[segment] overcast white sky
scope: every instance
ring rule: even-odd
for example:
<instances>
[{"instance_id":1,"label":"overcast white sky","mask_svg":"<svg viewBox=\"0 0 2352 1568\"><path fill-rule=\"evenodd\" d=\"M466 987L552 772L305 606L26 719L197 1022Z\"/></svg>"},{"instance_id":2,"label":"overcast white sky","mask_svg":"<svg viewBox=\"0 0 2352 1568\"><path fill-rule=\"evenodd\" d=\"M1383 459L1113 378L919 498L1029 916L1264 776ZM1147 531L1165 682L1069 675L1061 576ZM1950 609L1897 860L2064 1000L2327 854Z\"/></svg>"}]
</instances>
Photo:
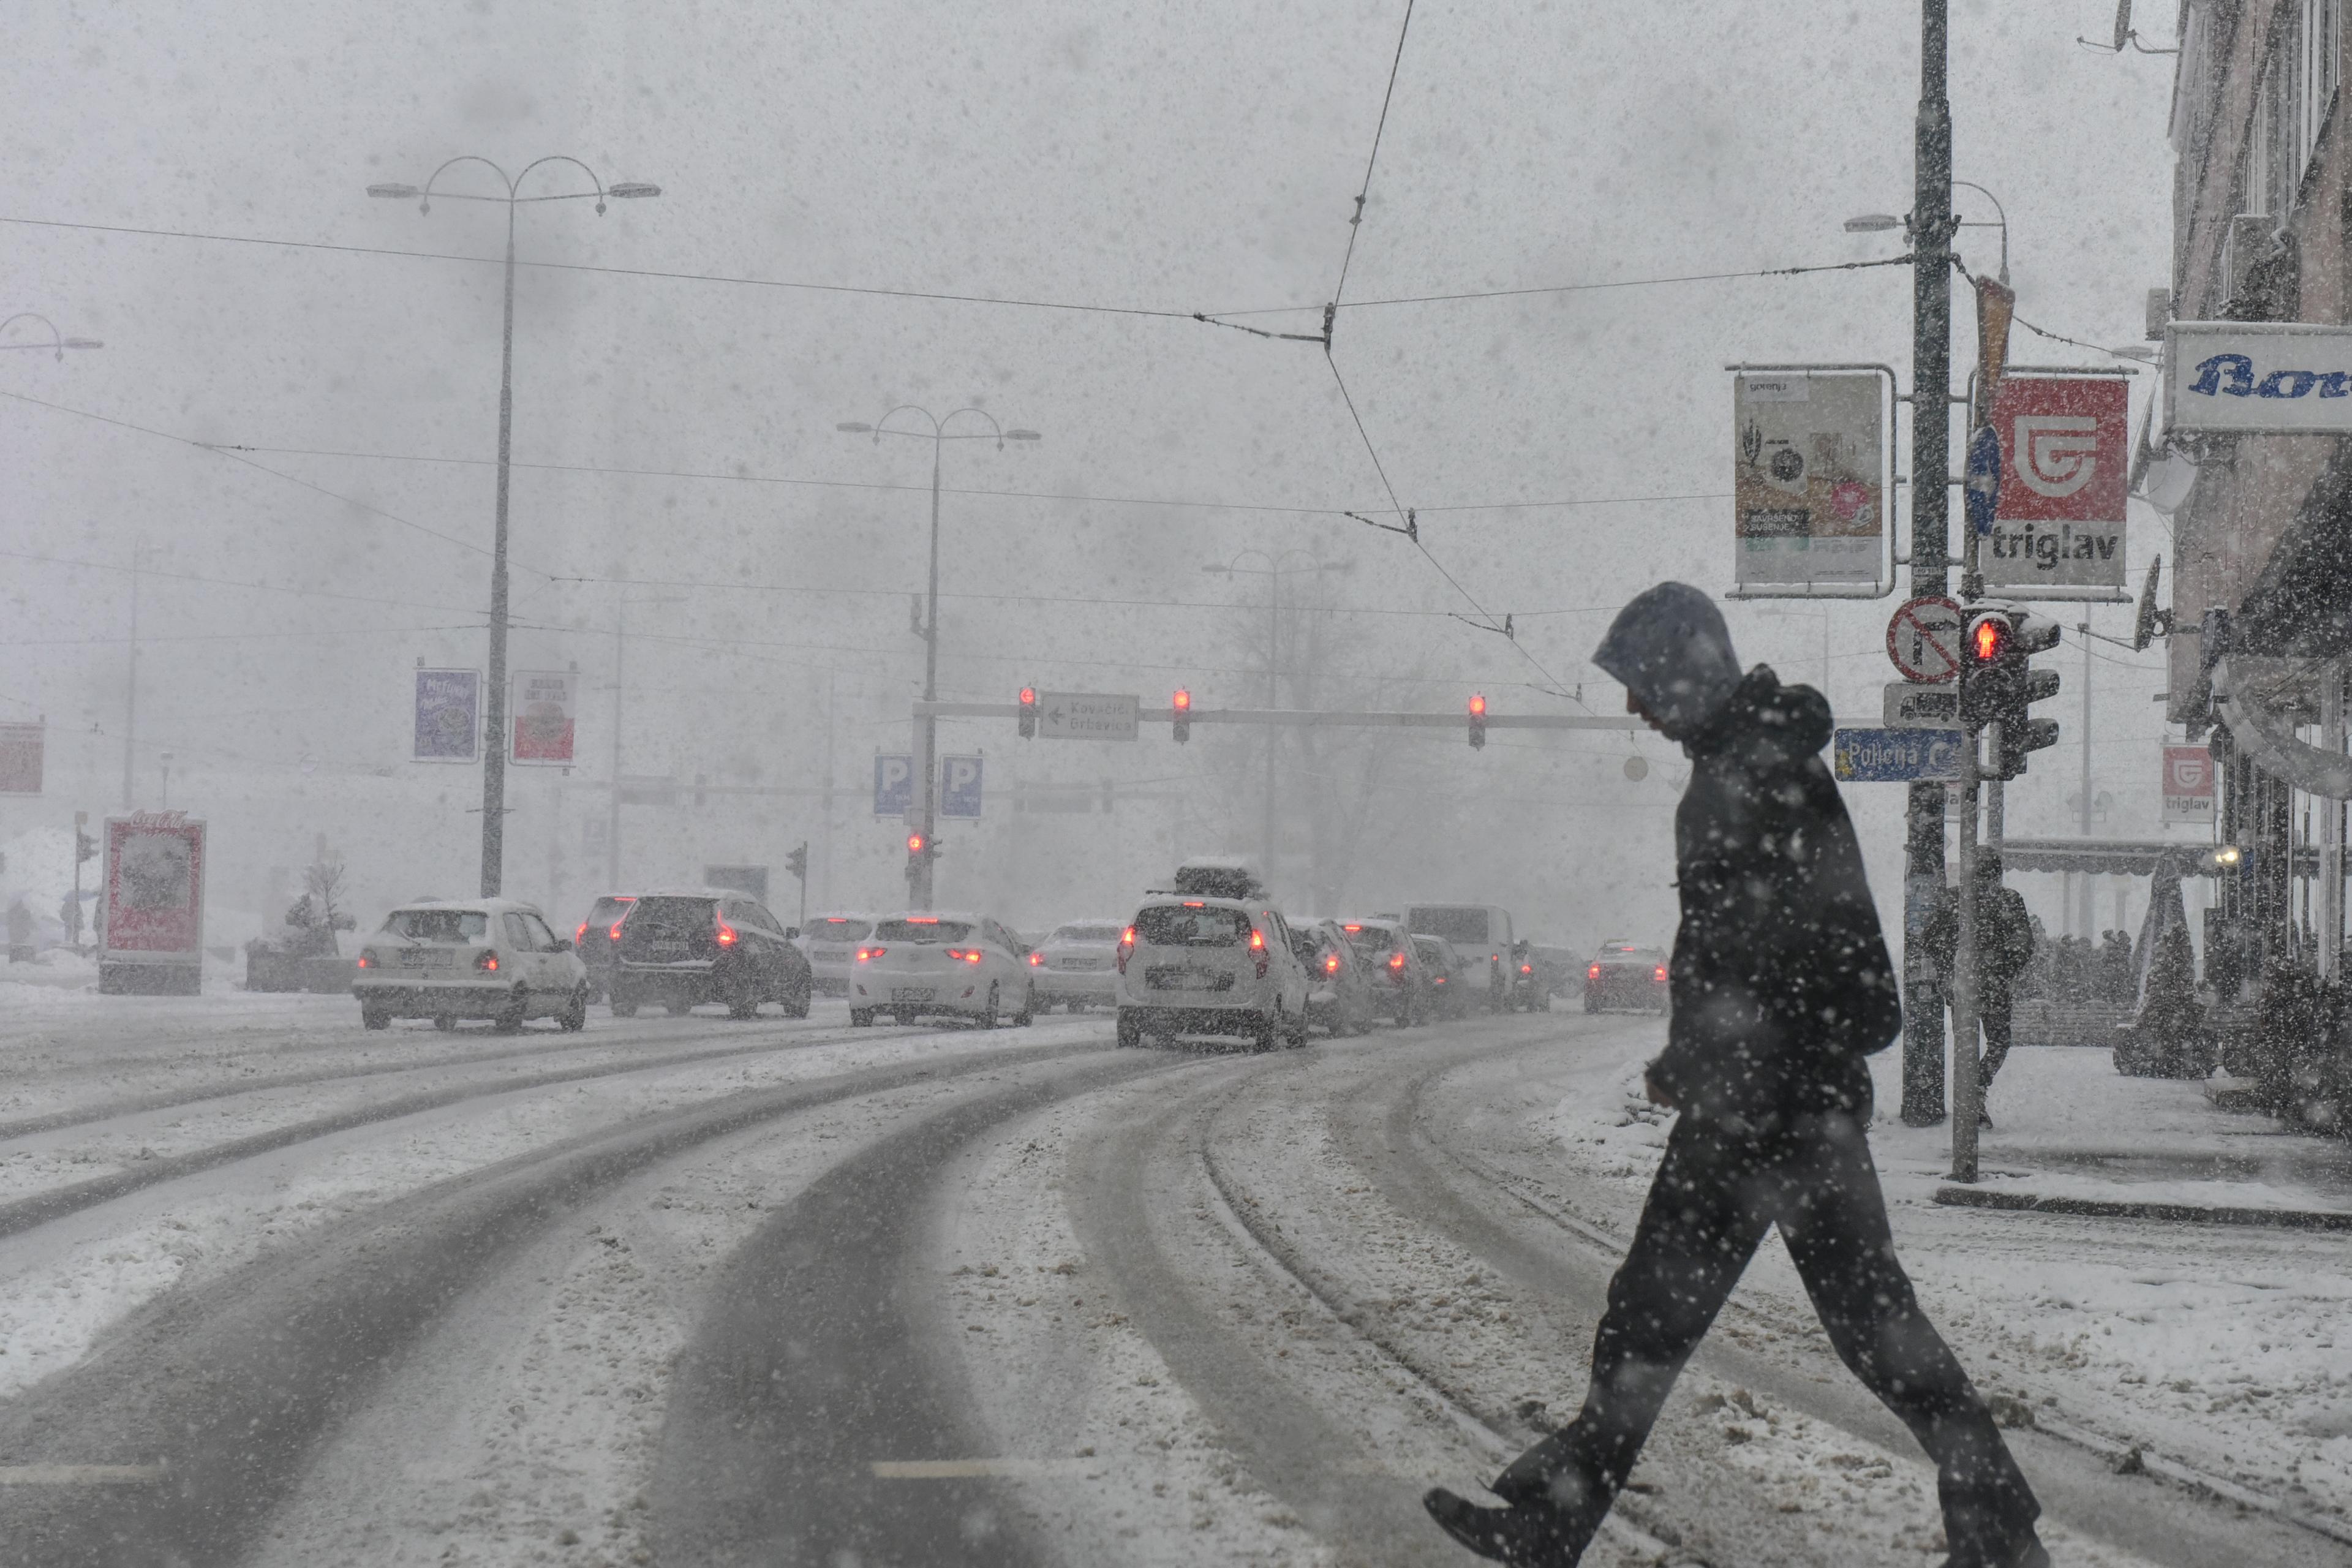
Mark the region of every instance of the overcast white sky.
<instances>
[{"instance_id":1,"label":"overcast white sky","mask_svg":"<svg viewBox=\"0 0 2352 1568\"><path fill-rule=\"evenodd\" d=\"M1386 504L1320 350L1169 318L901 299L721 281L744 279L1183 311L1302 306L1254 323L1311 331L1334 289L1397 35L1400 4L581 4L123 5L18 0L0 74L1 310L32 310L108 345L86 355L8 354L0 390L78 411L0 402L1 538L12 616L0 715L52 720L54 779L86 773L112 805L128 601L121 574L24 560L25 553L121 565L142 539L160 569L252 586L157 581L142 609L154 646L142 741L193 767L372 769L405 756L405 668L478 661L495 429L499 271L485 264L116 232L106 226L495 258L497 208L370 201L362 189L474 152L512 166L557 152L665 189L658 201L527 208L521 256L698 279L524 269L518 288L517 459L740 479L519 470L513 496L517 616L516 664L608 668L616 579L719 581L845 592L644 587L635 625L738 650L648 642L641 670L681 765L782 766L709 742L709 660L787 713L833 679L878 742L920 668L902 595L919 585L923 496L927 450L835 433L898 402L980 405L1046 436L1037 449L950 448L951 487L1316 510ZM1660 575L1729 586L1727 360L1909 360L1905 268L1342 310L1333 356L1431 552L1488 610L1514 612L1527 655L1443 615L1465 602L1406 542L1326 514L950 496L950 587L964 594L1226 603L1251 594L1196 570L1245 547L1298 546L1360 563L1331 599L1397 614L1363 622L1404 658L1511 707L1548 705L1515 681L1580 681L1609 607ZM1351 300L1732 271L1893 254L1900 237L1842 234L1848 214L1909 205L1916 9L1683 3L1641 6L1420 0L1345 293ZM2081 49L2111 21L2109 0L1963 0L1952 8L1958 168L2006 202L2022 315L2103 344L2138 339L2142 292L2168 275L2168 60ZM1160 692L1189 665L1202 702L1249 695L1243 661L1200 647L1203 612L964 597L945 612L947 694L1000 700L1024 679ZM1839 709L1875 711L1885 604L1829 612ZM1822 620L1732 608L1744 653L1819 679ZM2152 771L2154 661L2113 718L2123 773ZM255 454L281 479L170 437L341 455ZM1992 264L1993 232L1968 229L1970 262ZM2136 558L2159 545L2136 508Z\"/></svg>"}]
</instances>

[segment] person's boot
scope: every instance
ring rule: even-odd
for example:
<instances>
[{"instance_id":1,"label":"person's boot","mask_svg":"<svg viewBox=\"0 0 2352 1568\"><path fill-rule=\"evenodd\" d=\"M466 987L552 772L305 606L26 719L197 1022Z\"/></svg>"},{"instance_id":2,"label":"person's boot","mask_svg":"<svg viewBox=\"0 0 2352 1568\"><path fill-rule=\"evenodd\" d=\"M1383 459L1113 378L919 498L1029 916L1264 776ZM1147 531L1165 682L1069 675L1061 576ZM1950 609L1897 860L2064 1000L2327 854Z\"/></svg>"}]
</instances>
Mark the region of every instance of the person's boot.
<instances>
[{"instance_id":1,"label":"person's boot","mask_svg":"<svg viewBox=\"0 0 2352 1568\"><path fill-rule=\"evenodd\" d=\"M1574 1568L1598 1528L1599 1519L1534 1498L1500 1508L1480 1505L1440 1487L1424 1493L1423 1505L1439 1527L1464 1547L1485 1558L1519 1568Z\"/></svg>"}]
</instances>

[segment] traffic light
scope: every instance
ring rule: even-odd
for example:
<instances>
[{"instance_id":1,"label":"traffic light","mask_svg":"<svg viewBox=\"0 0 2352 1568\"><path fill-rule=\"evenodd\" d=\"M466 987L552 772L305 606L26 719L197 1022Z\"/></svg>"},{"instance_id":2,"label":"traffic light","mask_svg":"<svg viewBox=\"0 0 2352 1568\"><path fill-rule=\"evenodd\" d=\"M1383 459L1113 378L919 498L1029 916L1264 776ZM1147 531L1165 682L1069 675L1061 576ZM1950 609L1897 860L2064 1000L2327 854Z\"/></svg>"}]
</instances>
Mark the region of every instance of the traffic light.
<instances>
[{"instance_id":1,"label":"traffic light","mask_svg":"<svg viewBox=\"0 0 2352 1568\"><path fill-rule=\"evenodd\" d=\"M1998 723L2001 734L1999 753L1988 761L1988 776L2008 781L2026 772L2028 753L2055 744L2060 735L2057 721L2032 717L2030 706L2057 694L2062 681L2057 671L2032 668L2031 656L2056 646L2061 631L2056 622L2023 610L2007 608L1979 611L1968 621L1958 692L1961 721L1973 731Z\"/></svg>"},{"instance_id":2,"label":"traffic light","mask_svg":"<svg viewBox=\"0 0 2352 1568\"><path fill-rule=\"evenodd\" d=\"M796 879L805 880L808 864L808 846L803 842L787 854L785 864L788 872Z\"/></svg>"},{"instance_id":3,"label":"traffic light","mask_svg":"<svg viewBox=\"0 0 2352 1568\"><path fill-rule=\"evenodd\" d=\"M1179 689L1173 692L1171 703L1173 740L1179 744L1189 742L1192 700L1188 689Z\"/></svg>"},{"instance_id":4,"label":"traffic light","mask_svg":"<svg viewBox=\"0 0 2352 1568\"><path fill-rule=\"evenodd\" d=\"M1486 742L1486 700L1482 694L1473 694L1468 704L1467 736L1469 745L1474 749L1482 749Z\"/></svg>"},{"instance_id":5,"label":"traffic light","mask_svg":"<svg viewBox=\"0 0 2352 1568\"><path fill-rule=\"evenodd\" d=\"M1019 693L1019 737L1025 739L1034 738L1036 732L1038 711L1037 695L1034 688L1024 687Z\"/></svg>"}]
</instances>

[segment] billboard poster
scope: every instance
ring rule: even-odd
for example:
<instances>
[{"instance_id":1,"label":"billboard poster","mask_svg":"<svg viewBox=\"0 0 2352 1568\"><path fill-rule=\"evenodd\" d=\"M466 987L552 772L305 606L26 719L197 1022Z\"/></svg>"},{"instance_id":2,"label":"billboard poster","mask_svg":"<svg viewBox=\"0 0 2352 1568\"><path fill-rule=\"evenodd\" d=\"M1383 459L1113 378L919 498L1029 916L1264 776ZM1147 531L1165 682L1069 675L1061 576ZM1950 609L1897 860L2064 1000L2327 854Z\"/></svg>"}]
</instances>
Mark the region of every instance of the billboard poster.
<instances>
[{"instance_id":1,"label":"billboard poster","mask_svg":"<svg viewBox=\"0 0 2352 1568\"><path fill-rule=\"evenodd\" d=\"M194 963L202 947L205 823L182 812L159 810L108 818L105 825L105 914L100 959Z\"/></svg>"},{"instance_id":2,"label":"billboard poster","mask_svg":"<svg viewBox=\"0 0 2352 1568\"><path fill-rule=\"evenodd\" d=\"M1990 405L1990 424L2000 443L2002 478L1991 527L1979 550L1978 565L1987 584L2030 597L2038 587L2121 589L2126 576L2125 523L2129 460L2127 387L2121 376L2095 374L2042 375L2014 373L2000 382Z\"/></svg>"},{"instance_id":3,"label":"billboard poster","mask_svg":"<svg viewBox=\"0 0 2352 1568\"><path fill-rule=\"evenodd\" d=\"M520 764L571 765L574 759L575 704L578 677L574 671L517 671L512 679L512 761Z\"/></svg>"},{"instance_id":4,"label":"billboard poster","mask_svg":"<svg viewBox=\"0 0 2352 1568\"><path fill-rule=\"evenodd\" d=\"M2215 820L2216 769L2208 745L2167 744L2162 747L2162 822L2166 825L2210 825Z\"/></svg>"},{"instance_id":5,"label":"billboard poster","mask_svg":"<svg viewBox=\"0 0 2352 1568\"><path fill-rule=\"evenodd\" d=\"M478 670L418 668L415 673L413 761L469 763L478 760L480 682Z\"/></svg>"},{"instance_id":6,"label":"billboard poster","mask_svg":"<svg viewBox=\"0 0 2352 1568\"><path fill-rule=\"evenodd\" d=\"M0 794L39 795L43 787L45 754L45 722L0 724Z\"/></svg>"},{"instance_id":7,"label":"billboard poster","mask_svg":"<svg viewBox=\"0 0 2352 1568\"><path fill-rule=\"evenodd\" d=\"M1742 590L1804 590L1815 584L1872 584L1880 581L1885 553L1888 433L1888 375L1877 370L1739 372L1734 382L1735 576Z\"/></svg>"}]
</instances>

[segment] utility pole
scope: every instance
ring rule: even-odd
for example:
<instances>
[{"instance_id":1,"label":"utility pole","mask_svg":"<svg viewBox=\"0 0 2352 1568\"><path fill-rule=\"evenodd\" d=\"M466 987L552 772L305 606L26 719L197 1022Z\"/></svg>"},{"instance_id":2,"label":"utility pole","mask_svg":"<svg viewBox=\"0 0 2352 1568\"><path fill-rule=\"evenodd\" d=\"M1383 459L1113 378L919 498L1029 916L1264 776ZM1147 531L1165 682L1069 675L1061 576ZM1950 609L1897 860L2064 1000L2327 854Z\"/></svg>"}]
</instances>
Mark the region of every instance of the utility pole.
<instances>
[{"instance_id":1,"label":"utility pole","mask_svg":"<svg viewBox=\"0 0 2352 1568\"><path fill-rule=\"evenodd\" d=\"M1271 883L1275 876L1275 859L1277 779L1276 727L1269 725L1265 731L1260 876ZM1269 710L1278 709L1278 672L1279 668L1278 609L1281 567L1278 560L1268 574L1268 639L1266 705Z\"/></svg>"},{"instance_id":2,"label":"utility pole","mask_svg":"<svg viewBox=\"0 0 2352 1568\"><path fill-rule=\"evenodd\" d=\"M1910 592L1914 597L1946 595L1949 586L1948 542L1950 271L1952 128L1947 91L1947 0L1922 0L1921 89L1916 125L1916 179L1910 237L1915 258L1911 566ZM1906 1009L1901 1116L1908 1126L1932 1125L1945 1114L1941 997L1925 947L1924 926L1944 888L1944 785L1915 783L1909 786L1905 889ZM1973 837L1974 787L1963 784L1963 844Z\"/></svg>"},{"instance_id":3,"label":"utility pole","mask_svg":"<svg viewBox=\"0 0 2352 1568\"><path fill-rule=\"evenodd\" d=\"M611 784L607 826L608 858L607 891L617 891L621 886L622 736L625 698L625 613L627 602L624 589L616 616L614 687L611 742Z\"/></svg>"},{"instance_id":4,"label":"utility pole","mask_svg":"<svg viewBox=\"0 0 2352 1568\"><path fill-rule=\"evenodd\" d=\"M2091 837L2094 823L2091 721L2092 655L2088 611L2078 627L2083 646L2083 698L2080 761L2079 834L2084 840ZM2071 877L2079 879L2078 907L2080 933L2087 939L2095 936L2094 880L2088 872L2073 873Z\"/></svg>"},{"instance_id":5,"label":"utility pole","mask_svg":"<svg viewBox=\"0 0 2352 1568\"><path fill-rule=\"evenodd\" d=\"M132 552L129 654L127 663L126 710L121 787L122 807L126 812L135 809L135 745L140 651L139 643L140 597L143 542L133 542Z\"/></svg>"},{"instance_id":6,"label":"utility pole","mask_svg":"<svg viewBox=\"0 0 2352 1568\"><path fill-rule=\"evenodd\" d=\"M1979 733L1968 731L1962 753L1961 811L1958 837L1958 881L1957 951L1954 964L1952 1011L1954 1067L1951 1179L1970 1184L1979 1179L1979 1120L1981 1105L1981 1077L1976 1067L1980 989L1977 969L1979 902L1975 895L1979 855L1976 828L1976 812L1981 770L1979 759ZM1997 759L2001 755L2000 723L1986 725L1981 737L1988 754Z\"/></svg>"}]
</instances>

